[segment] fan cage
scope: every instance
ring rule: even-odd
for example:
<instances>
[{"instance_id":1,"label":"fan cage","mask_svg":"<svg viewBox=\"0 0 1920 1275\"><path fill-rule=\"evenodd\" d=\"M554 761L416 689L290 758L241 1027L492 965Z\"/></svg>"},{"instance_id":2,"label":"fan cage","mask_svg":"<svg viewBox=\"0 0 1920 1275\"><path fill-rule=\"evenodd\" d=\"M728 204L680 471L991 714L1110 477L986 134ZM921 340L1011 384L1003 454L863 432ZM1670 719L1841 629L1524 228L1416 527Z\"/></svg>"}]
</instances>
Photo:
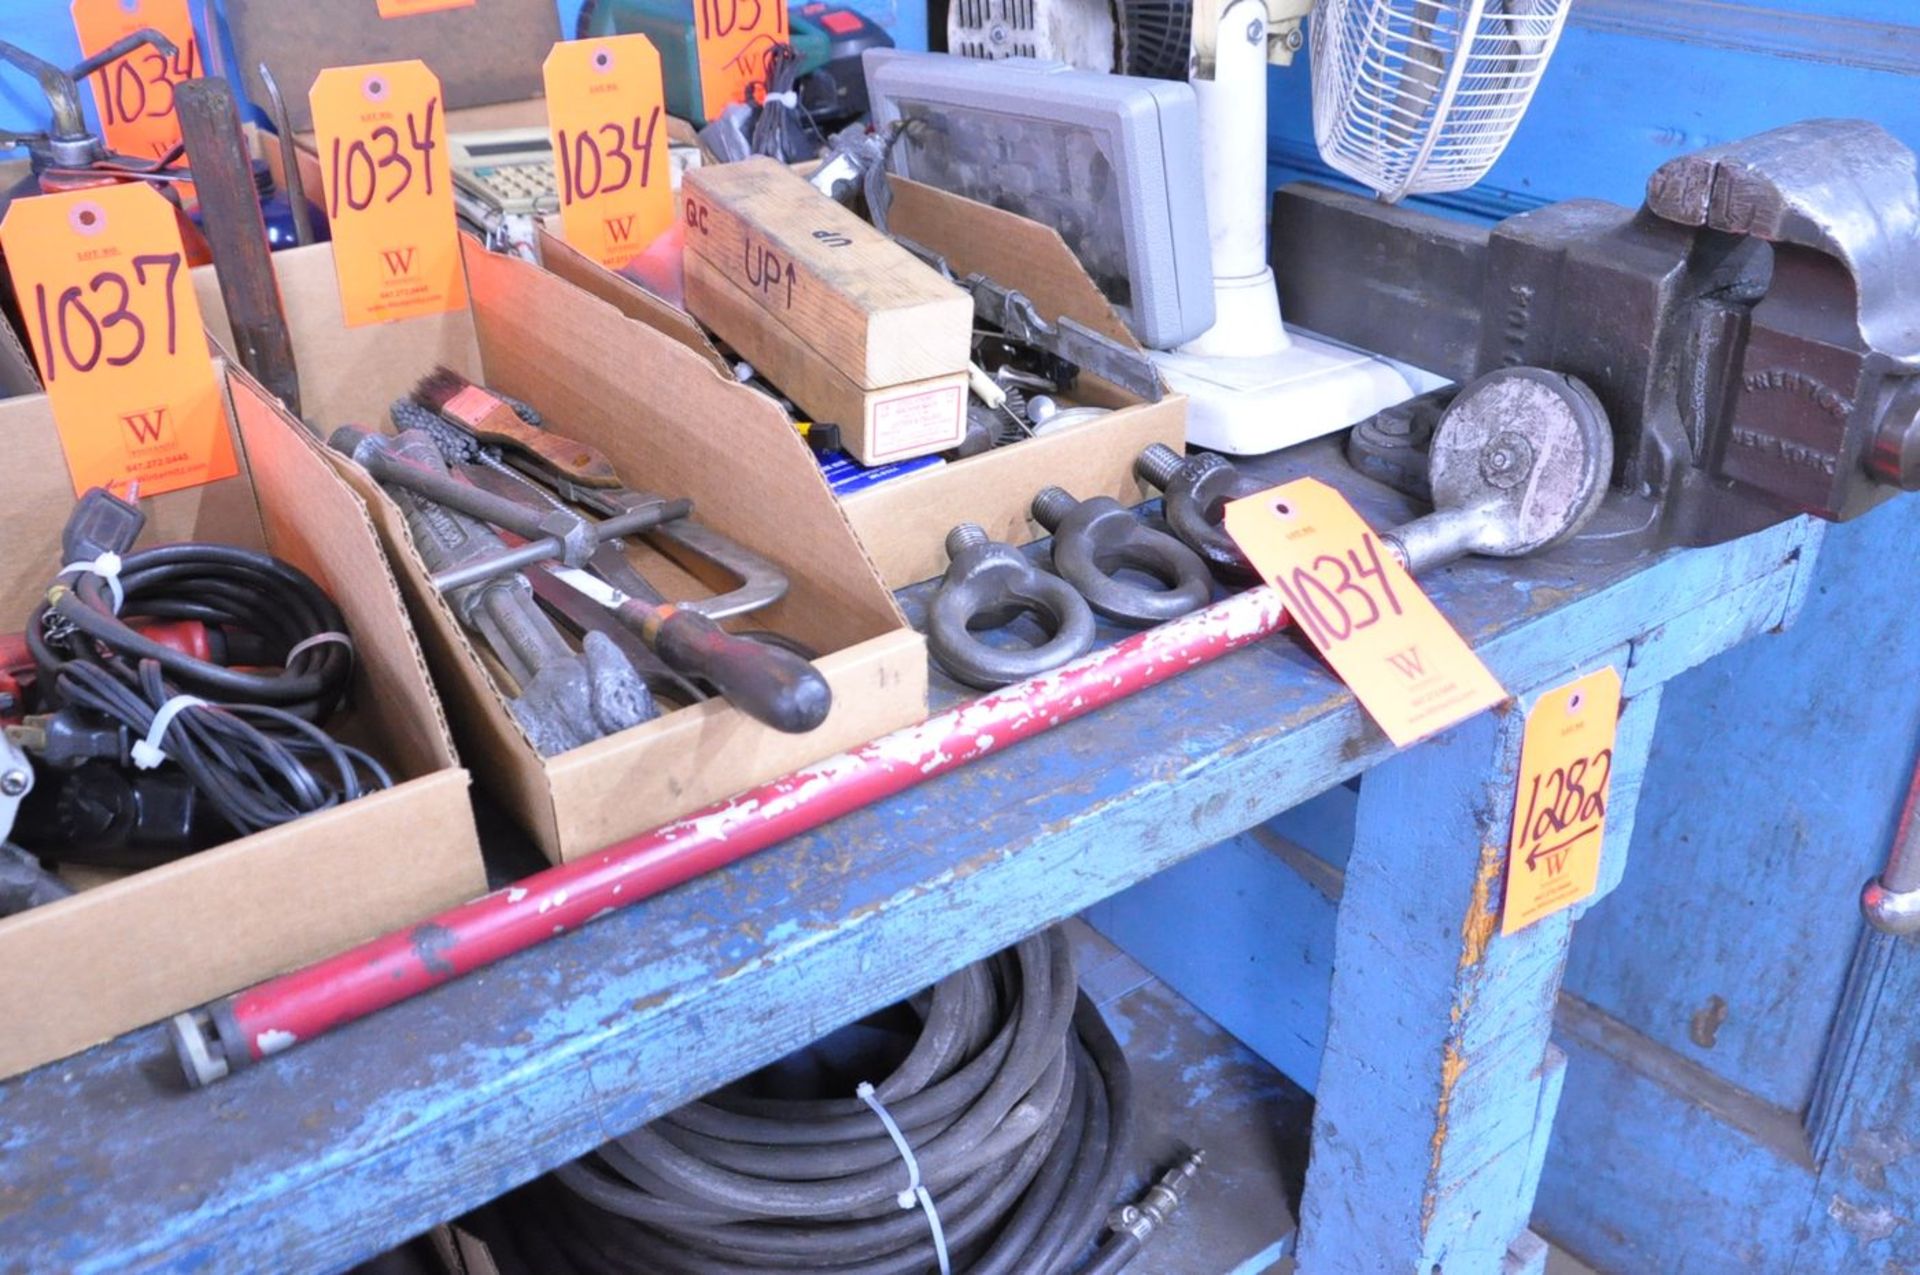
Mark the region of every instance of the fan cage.
<instances>
[{"instance_id":1,"label":"fan cage","mask_svg":"<svg viewBox=\"0 0 1920 1275\"><path fill-rule=\"evenodd\" d=\"M1529 105L1561 33L1572 0L1320 0L1312 21L1312 67L1316 139L1327 164L1393 200L1415 194L1460 190L1479 182L1505 149Z\"/></svg>"}]
</instances>

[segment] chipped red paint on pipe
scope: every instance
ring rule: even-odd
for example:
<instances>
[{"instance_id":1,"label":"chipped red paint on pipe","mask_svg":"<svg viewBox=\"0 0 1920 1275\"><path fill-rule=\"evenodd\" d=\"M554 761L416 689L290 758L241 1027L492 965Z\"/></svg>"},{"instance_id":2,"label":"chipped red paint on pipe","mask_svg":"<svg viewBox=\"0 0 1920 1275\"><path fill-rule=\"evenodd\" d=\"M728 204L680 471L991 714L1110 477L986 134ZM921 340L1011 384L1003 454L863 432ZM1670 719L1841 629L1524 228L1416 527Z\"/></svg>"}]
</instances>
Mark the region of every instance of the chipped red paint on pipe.
<instances>
[{"instance_id":1,"label":"chipped red paint on pipe","mask_svg":"<svg viewBox=\"0 0 1920 1275\"><path fill-rule=\"evenodd\" d=\"M384 1008L839 817L1113 702L1269 635L1286 623L1278 593L1265 587L1243 593L1028 679L564 865L553 867L413 926L244 991L209 1009L228 1059L243 1065Z\"/></svg>"}]
</instances>

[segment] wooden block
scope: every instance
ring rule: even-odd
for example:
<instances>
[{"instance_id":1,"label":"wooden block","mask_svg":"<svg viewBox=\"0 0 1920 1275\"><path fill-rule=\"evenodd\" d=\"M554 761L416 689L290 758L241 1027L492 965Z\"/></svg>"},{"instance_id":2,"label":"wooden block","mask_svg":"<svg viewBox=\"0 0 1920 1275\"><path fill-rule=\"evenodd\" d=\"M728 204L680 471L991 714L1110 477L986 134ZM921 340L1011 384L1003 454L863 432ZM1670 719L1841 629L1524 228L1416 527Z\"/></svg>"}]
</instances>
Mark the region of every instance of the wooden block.
<instances>
[{"instance_id":1,"label":"wooden block","mask_svg":"<svg viewBox=\"0 0 1920 1275\"><path fill-rule=\"evenodd\" d=\"M718 268L758 305L862 388L873 389L965 371L970 354L973 307L968 295L848 210L816 190L795 172L766 157L703 167L688 174L683 194L688 261L697 255Z\"/></svg>"},{"instance_id":2,"label":"wooden block","mask_svg":"<svg viewBox=\"0 0 1920 1275\"><path fill-rule=\"evenodd\" d=\"M816 350L783 325L770 321L755 297L733 283L722 269L691 253L685 259L685 295L688 306L767 379L816 421L840 425L845 450L864 465L901 460L953 448L964 438L968 375L963 371L870 390L856 384Z\"/></svg>"}]
</instances>

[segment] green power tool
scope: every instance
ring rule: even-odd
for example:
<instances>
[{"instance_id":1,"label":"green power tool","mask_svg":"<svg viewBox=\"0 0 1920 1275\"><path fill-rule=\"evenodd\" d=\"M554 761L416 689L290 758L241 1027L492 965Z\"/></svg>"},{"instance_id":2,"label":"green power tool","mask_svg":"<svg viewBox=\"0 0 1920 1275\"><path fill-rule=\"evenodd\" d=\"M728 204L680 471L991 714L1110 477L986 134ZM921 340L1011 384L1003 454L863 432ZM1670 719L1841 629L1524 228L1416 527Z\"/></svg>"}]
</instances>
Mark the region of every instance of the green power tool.
<instances>
[{"instance_id":1,"label":"green power tool","mask_svg":"<svg viewBox=\"0 0 1920 1275\"><path fill-rule=\"evenodd\" d=\"M893 47L892 39L882 27L858 10L818 0L789 7L790 41L797 55L795 88L801 105L824 130L865 115L868 103L860 55L869 47ZM708 122L702 107L693 0L584 0L576 23L575 38L631 34L646 34L660 54L668 113L700 126Z\"/></svg>"}]
</instances>

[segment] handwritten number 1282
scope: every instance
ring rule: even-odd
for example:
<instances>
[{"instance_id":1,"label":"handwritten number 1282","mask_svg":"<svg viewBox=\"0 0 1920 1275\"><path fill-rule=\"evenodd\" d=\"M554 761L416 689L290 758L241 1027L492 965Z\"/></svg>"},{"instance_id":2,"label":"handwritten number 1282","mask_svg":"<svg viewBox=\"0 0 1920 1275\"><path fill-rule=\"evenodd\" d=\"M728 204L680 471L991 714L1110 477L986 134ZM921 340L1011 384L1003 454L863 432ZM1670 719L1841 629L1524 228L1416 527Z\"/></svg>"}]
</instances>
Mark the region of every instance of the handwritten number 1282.
<instances>
[{"instance_id":1,"label":"handwritten number 1282","mask_svg":"<svg viewBox=\"0 0 1920 1275\"><path fill-rule=\"evenodd\" d=\"M1607 747L1591 758L1579 758L1544 775L1534 775L1520 829L1526 843L1537 848L1527 856L1530 866L1541 844L1571 828L1603 818L1613 750Z\"/></svg>"}]
</instances>

